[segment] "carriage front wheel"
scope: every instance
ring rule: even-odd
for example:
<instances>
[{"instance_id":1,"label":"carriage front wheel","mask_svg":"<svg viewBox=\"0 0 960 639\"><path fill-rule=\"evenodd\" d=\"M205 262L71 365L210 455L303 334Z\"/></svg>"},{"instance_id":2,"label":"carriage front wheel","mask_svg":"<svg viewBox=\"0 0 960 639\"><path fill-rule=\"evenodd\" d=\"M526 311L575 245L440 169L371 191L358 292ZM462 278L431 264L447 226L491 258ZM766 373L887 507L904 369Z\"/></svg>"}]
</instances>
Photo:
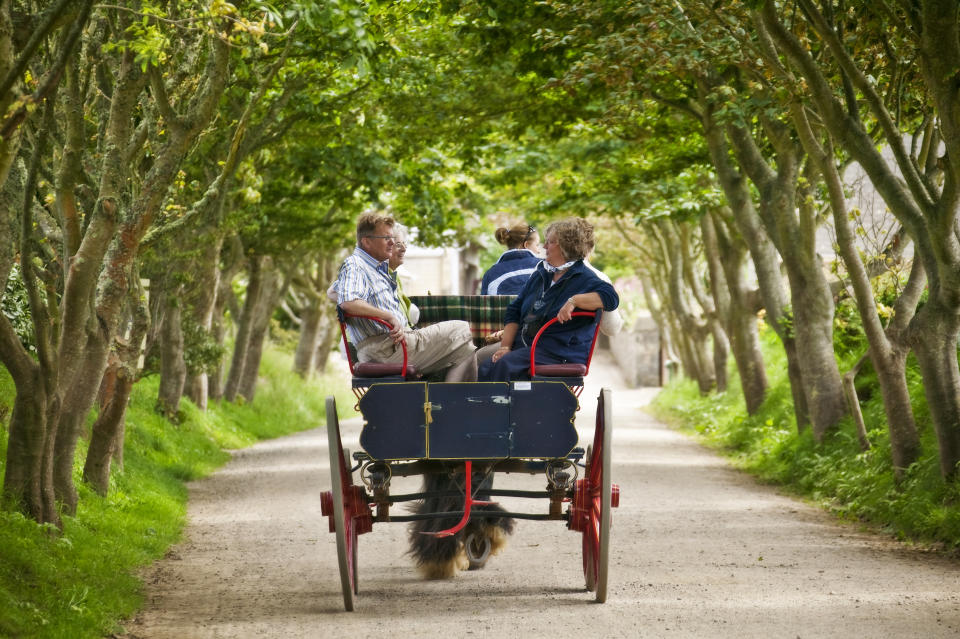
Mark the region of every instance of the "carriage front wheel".
<instances>
[{"instance_id":1,"label":"carriage front wheel","mask_svg":"<svg viewBox=\"0 0 960 639\"><path fill-rule=\"evenodd\" d=\"M611 521L611 508L619 505L619 487L613 484L611 478L611 441L612 421L611 390L603 388L598 399L597 414L593 443L587 449L585 477L575 483L570 523L572 529L582 532L583 566L586 588L596 594L596 601L601 603L606 600L609 557L609 541Z\"/></svg>"},{"instance_id":2,"label":"carriage front wheel","mask_svg":"<svg viewBox=\"0 0 960 639\"><path fill-rule=\"evenodd\" d=\"M357 570L357 536L368 531L371 523L370 514L362 487L353 484L349 452L342 447L334 397L327 397L326 404L328 442L331 476L331 491L324 492L321 496L321 506L324 515L331 516L331 531L335 532L344 605L347 611L352 611L354 607L354 595L358 593Z\"/></svg>"}]
</instances>

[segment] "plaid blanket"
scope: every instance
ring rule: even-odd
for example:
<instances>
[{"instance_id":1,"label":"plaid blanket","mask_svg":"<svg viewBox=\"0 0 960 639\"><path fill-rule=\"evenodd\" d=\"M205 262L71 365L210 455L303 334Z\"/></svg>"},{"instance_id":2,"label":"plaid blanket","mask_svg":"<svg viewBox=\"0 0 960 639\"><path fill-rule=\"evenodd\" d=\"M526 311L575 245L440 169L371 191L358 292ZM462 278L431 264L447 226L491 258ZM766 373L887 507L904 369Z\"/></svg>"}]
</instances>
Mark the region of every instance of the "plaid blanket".
<instances>
[{"instance_id":1,"label":"plaid blanket","mask_svg":"<svg viewBox=\"0 0 960 639\"><path fill-rule=\"evenodd\" d=\"M486 335L503 328L503 319L507 306L516 297L511 295L495 296L478 296L434 295L436 296L410 296L411 301L420 308L420 316L418 326L424 326L442 321L453 320L464 320L470 323L475 342L481 342Z\"/></svg>"}]
</instances>

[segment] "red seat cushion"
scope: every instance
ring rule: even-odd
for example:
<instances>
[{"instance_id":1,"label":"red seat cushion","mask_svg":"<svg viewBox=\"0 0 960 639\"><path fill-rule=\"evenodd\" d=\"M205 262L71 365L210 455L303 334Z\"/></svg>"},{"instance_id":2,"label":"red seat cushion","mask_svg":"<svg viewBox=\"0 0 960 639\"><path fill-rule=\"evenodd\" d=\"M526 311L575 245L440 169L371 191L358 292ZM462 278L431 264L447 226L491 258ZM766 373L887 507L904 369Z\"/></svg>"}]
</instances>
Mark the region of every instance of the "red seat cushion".
<instances>
[{"instance_id":1,"label":"red seat cushion","mask_svg":"<svg viewBox=\"0 0 960 639\"><path fill-rule=\"evenodd\" d=\"M353 375L357 377L374 378L392 376L398 376L403 374L403 364L370 362L362 362L354 365ZM412 378L419 377L419 373L414 366L407 365L407 378Z\"/></svg>"},{"instance_id":2,"label":"red seat cushion","mask_svg":"<svg viewBox=\"0 0 960 639\"><path fill-rule=\"evenodd\" d=\"M537 376L554 377L581 377L587 374L587 368L586 364L569 363L564 364L537 364L535 368L535 372Z\"/></svg>"}]
</instances>

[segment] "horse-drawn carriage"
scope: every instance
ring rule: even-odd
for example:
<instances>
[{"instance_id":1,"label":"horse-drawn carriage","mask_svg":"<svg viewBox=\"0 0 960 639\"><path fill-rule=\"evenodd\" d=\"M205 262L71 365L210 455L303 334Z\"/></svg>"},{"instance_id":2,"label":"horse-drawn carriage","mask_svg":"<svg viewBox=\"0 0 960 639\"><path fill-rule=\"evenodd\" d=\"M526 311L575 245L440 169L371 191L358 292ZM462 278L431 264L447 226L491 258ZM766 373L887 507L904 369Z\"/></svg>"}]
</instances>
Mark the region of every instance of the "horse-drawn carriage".
<instances>
[{"instance_id":1,"label":"horse-drawn carriage","mask_svg":"<svg viewBox=\"0 0 960 639\"><path fill-rule=\"evenodd\" d=\"M472 567L483 567L494 543L489 523L517 520L564 520L569 529L582 534L582 557L586 587L600 603L606 600L611 509L619 504L619 488L611 482L611 392L605 388L599 394L592 445L580 448L574 421L590 360L585 364L535 365L536 342L555 319L540 329L531 352L530 381L454 383L434 382L420 378L404 359L400 364L357 363L345 330L343 336L353 378L353 387L364 422L360 437L361 450L351 454L342 445L335 401L329 396L326 405L332 489L322 493L321 507L336 538L342 590L346 610L354 610L354 596L359 593L357 574L358 536L372 531L374 523L405 522L424 524L421 534L438 540L454 538ZM502 313L511 298L495 296L436 296L413 298L421 310L421 324L450 319L468 320L477 341L502 325ZM499 472L545 476L544 490L494 489L492 476ZM509 512L490 500L497 497L542 499L547 506L538 512ZM420 493L392 494L391 478L423 475L427 489ZM421 505L416 513L396 514L392 507L411 501ZM425 481L430 477L446 477L446 483ZM341 327L350 317L341 315Z\"/></svg>"}]
</instances>

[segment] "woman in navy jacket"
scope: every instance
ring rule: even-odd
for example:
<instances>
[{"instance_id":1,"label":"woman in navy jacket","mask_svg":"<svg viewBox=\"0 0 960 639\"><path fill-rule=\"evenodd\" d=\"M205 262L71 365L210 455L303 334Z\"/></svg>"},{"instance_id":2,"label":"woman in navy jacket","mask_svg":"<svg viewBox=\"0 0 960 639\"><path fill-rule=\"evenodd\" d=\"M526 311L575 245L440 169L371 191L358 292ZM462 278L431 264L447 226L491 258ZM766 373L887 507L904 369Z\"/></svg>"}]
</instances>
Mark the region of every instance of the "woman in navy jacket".
<instances>
[{"instance_id":1,"label":"woman in navy jacket","mask_svg":"<svg viewBox=\"0 0 960 639\"><path fill-rule=\"evenodd\" d=\"M482 277L480 295L515 295L520 292L541 259L537 254L539 250L539 237L535 228L524 223L513 225L510 229L502 227L497 229L495 235L497 241L509 248Z\"/></svg>"},{"instance_id":2,"label":"woman in navy jacket","mask_svg":"<svg viewBox=\"0 0 960 639\"><path fill-rule=\"evenodd\" d=\"M504 328L499 347L490 360L482 363L479 372L479 381L506 381L529 378L530 346L535 335L544 324L555 316L559 320L539 338L536 354L536 364L586 363L594 333L594 319L587 317L571 317L575 309L590 311L600 309L611 311L618 307L619 297L611 284L600 278L582 262L594 247L593 227L585 219L571 218L550 224L545 233L546 259L538 265L515 300L507 308Z\"/></svg>"}]
</instances>

